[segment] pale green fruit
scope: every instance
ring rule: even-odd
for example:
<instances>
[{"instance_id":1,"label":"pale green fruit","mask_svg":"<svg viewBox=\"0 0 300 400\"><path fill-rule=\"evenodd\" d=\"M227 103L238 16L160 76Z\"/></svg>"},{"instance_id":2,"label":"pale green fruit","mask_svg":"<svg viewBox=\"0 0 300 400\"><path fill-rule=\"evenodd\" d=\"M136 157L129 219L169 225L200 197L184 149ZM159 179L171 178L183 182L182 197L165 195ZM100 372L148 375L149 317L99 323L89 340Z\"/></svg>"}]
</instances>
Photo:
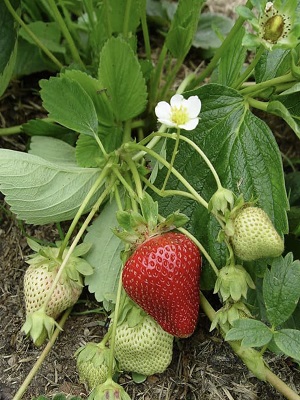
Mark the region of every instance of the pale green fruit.
<instances>
[{"instance_id":1,"label":"pale green fruit","mask_svg":"<svg viewBox=\"0 0 300 400\"><path fill-rule=\"evenodd\" d=\"M55 278L59 267L54 268L50 271L47 262L46 264L37 266L34 264L30 265L26 271L24 277L24 292L26 308L26 314L28 315L42 307ZM58 283L48 304L45 313L55 319L59 316L60 313L76 303L82 291L82 286L78 283L67 278L65 280Z\"/></svg>"},{"instance_id":2,"label":"pale green fruit","mask_svg":"<svg viewBox=\"0 0 300 400\"><path fill-rule=\"evenodd\" d=\"M249 206L249 207L244 208L238 213L233 222L234 228L234 232L231 241L236 255L241 259L247 261L251 261L268 257L276 257L281 255L284 249L284 244L282 239L277 232L267 214L261 208Z\"/></svg>"},{"instance_id":3,"label":"pale green fruit","mask_svg":"<svg viewBox=\"0 0 300 400\"><path fill-rule=\"evenodd\" d=\"M102 344L88 343L82 347L76 352L77 358L77 368L80 380L82 382L86 384L90 390L94 389L97 386L103 384L107 380L108 372L108 367L110 355L110 349L106 347Z\"/></svg>"},{"instance_id":4,"label":"pale green fruit","mask_svg":"<svg viewBox=\"0 0 300 400\"><path fill-rule=\"evenodd\" d=\"M117 327L115 343L115 356L119 363L120 370L135 372L144 375L151 375L164 372L172 360L173 344L173 336L164 331L150 316L146 316L140 323L133 327L129 327L127 320Z\"/></svg>"}]
</instances>

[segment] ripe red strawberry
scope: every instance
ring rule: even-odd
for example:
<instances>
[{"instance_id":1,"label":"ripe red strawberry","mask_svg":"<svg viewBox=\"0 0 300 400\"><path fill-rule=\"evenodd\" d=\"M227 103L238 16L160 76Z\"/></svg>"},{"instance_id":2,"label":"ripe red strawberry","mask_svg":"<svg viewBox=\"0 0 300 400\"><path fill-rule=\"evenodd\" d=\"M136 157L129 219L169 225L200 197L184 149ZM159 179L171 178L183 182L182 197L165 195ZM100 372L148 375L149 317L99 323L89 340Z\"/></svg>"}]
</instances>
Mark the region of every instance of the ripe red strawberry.
<instances>
[{"instance_id":1,"label":"ripe red strawberry","mask_svg":"<svg viewBox=\"0 0 300 400\"><path fill-rule=\"evenodd\" d=\"M194 332L197 322L199 307L199 284L201 265L201 257L199 249L188 237L181 233L175 232L170 232L153 237L141 244L127 261L124 267L122 277L123 286L128 295L143 309L157 321L164 330L174 336L181 337L188 337Z\"/></svg>"}]
</instances>

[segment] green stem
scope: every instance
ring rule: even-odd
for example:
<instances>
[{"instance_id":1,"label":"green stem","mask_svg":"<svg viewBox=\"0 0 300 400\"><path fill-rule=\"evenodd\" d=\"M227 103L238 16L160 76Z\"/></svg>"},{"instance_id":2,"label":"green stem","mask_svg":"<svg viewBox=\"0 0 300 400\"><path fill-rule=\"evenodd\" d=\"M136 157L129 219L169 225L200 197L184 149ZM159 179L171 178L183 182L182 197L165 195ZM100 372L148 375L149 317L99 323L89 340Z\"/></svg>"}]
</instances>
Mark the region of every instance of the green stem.
<instances>
[{"instance_id":1,"label":"green stem","mask_svg":"<svg viewBox=\"0 0 300 400\"><path fill-rule=\"evenodd\" d=\"M64 313L58 324L59 325L55 330L52 336L49 340L43 351L39 357L29 373L13 398L13 400L20 400L26 391L32 380L35 376L37 372L46 358L54 344L59 334L63 329L62 329L70 314L73 307L69 307Z\"/></svg>"},{"instance_id":2,"label":"green stem","mask_svg":"<svg viewBox=\"0 0 300 400\"><path fill-rule=\"evenodd\" d=\"M266 89L272 87L277 87L277 85L285 83L296 82L296 81L292 74L288 72L288 74L271 79L257 84L246 87L247 88L240 89L240 94L245 95L251 95L254 93L258 93L258 92Z\"/></svg>"},{"instance_id":3,"label":"green stem","mask_svg":"<svg viewBox=\"0 0 300 400\"><path fill-rule=\"evenodd\" d=\"M88 16L88 19L90 27L91 32L94 32L95 24L94 18L94 14L93 1L91 0L85 0L83 1L86 12Z\"/></svg>"},{"instance_id":4,"label":"green stem","mask_svg":"<svg viewBox=\"0 0 300 400\"><path fill-rule=\"evenodd\" d=\"M254 58L251 63L250 63L246 69L234 83L232 86L235 89L239 89L239 88L248 78L252 72L259 61L264 51L264 47L261 45L258 50Z\"/></svg>"},{"instance_id":5,"label":"green stem","mask_svg":"<svg viewBox=\"0 0 300 400\"><path fill-rule=\"evenodd\" d=\"M117 167L113 166L112 169L113 172L118 179L122 184L124 187L128 192L130 197L135 198L136 198L136 194L132 188L126 180L122 175L118 169Z\"/></svg>"},{"instance_id":6,"label":"green stem","mask_svg":"<svg viewBox=\"0 0 300 400\"><path fill-rule=\"evenodd\" d=\"M171 171L176 178L183 184L194 197L194 198L198 203L202 205L207 209L208 209L208 204L197 192L181 174L173 167L172 166ZM153 157L167 168L170 168L170 163L168 162L154 151L153 150L139 144L133 143L127 143L124 147L130 149L135 150L139 150L143 151Z\"/></svg>"},{"instance_id":7,"label":"green stem","mask_svg":"<svg viewBox=\"0 0 300 400\"><path fill-rule=\"evenodd\" d=\"M55 19L60 27L61 31L67 42L69 46L69 48L75 62L76 62L83 67L86 67L80 57L79 53L71 35L65 22L61 15L55 2L55 0L48 0L48 3L50 7Z\"/></svg>"},{"instance_id":8,"label":"green stem","mask_svg":"<svg viewBox=\"0 0 300 400\"><path fill-rule=\"evenodd\" d=\"M11 5L9 0L4 0L5 3L9 11L17 22L19 23L26 32L32 39L36 44L48 57L60 70L63 66L63 65L48 49L39 39L23 21L19 16Z\"/></svg>"},{"instance_id":9,"label":"green stem","mask_svg":"<svg viewBox=\"0 0 300 400\"><path fill-rule=\"evenodd\" d=\"M133 179L135 184L137 195L140 198L138 199L142 199L144 197L144 193L143 188L141 182L140 174L139 173L136 165L134 161L133 162L130 156L128 156L124 158L131 171Z\"/></svg>"},{"instance_id":10,"label":"green stem","mask_svg":"<svg viewBox=\"0 0 300 400\"><path fill-rule=\"evenodd\" d=\"M163 68L164 63L168 50L166 44L164 43L163 47L160 54L155 70L154 74L151 78L150 80L149 99L148 112L151 113L156 103L157 95L157 88L159 88L160 84L160 80Z\"/></svg>"},{"instance_id":11,"label":"green stem","mask_svg":"<svg viewBox=\"0 0 300 400\"><path fill-rule=\"evenodd\" d=\"M214 262L208 253L200 242L187 230L181 227L177 229L190 238L197 246L200 250L201 252L209 263L215 273L218 278L219 275L219 270Z\"/></svg>"},{"instance_id":12,"label":"green stem","mask_svg":"<svg viewBox=\"0 0 300 400\"><path fill-rule=\"evenodd\" d=\"M167 93L174 81L178 72L182 66L183 62L184 62L185 56L177 60L175 64L171 69L170 73L167 75L167 79L161 91L160 92L159 97L162 99L164 99L167 94Z\"/></svg>"},{"instance_id":13,"label":"green stem","mask_svg":"<svg viewBox=\"0 0 300 400\"><path fill-rule=\"evenodd\" d=\"M105 21L104 21L106 24L106 33L108 38L110 38L112 35L112 31L111 22L110 13L109 6L110 8L109 0L104 0L103 2L105 13Z\"/></svg>"},{"instance_id":14,"label":"green stem","mask_svg":"<svg viewBox=\"0 0 300 400\"><path fill-rule=\"evenodd\" d=\"M89 224L92 219L107 196L109 196L111 190L115 183L115 178L107 187L100 196L96 203L95 203L74 239L64 258L56 275L52 285L48 292L46 297L42 308L46 309L47 306L50 300L59 281L64 269L70 258L74 250L85 231Z\"/></svg>"},{"instance_id":15,"label":"green stem","mask_svg":"<svg viewBox=\"0 0 300 400\"><path fill-rule=\"evenodd\" d=\"M123 32L124 38L127 38L128 36L128 31L130 15L132 3L132 0L127 0L126 2L126 6L124 18L123 23Z\"/></svg>"},{"instance_id":16,"label":"green stem","mask_svg":"<svg viewBox=\"0 0 300 400\"><path fill-rule=\"evenodd\" d=\"M186 137L181 135L179 135L179 139L186 142L187 143L192 146L201 157L209 168L213 175L215 179L218 189L222 189L223 187L221 183L220 179L214 167L206 155L200 148L199 146L194 143L195 142ZM175 134L163 133L158 132L156 135L158 136L171 138L177 140L177 136L173 135Z\"/></svg>"},{"instance_id":17,"label":"green stem","mask_svg":"<svg viewBox=\"0 0 300 400\"><path fill-rule=\"evenodd\" d=\"M127 120L124 125L123 138L123 143L129 142L131 139L131 124L132 120L130 119L131 120Z\"/></svg>"},{"instance_id":18,"label":"green stem","mask_svg":"<svg viewBox=\"0 0 300 400\"><path fill-rule=\"evenodd\" d=\"M118 319L120 307L122 290L122 271L121 271L119 279L117 294L115 307L112 326L110 345L110 350L108 370L108 378L112 378L113 374L114 357L115 341L117 327L118 323Z\"/></svg>"},{"instance_id":19,"label":"green stem","mask_svg":"<svg viewBox=\"0 0 300 400\"><path fill-rule=\"evenodd\" d=\"M143 11L141 14L141 23L144 41L146 56L149 61L151 60L151 49L149 33L147 21L146 9L146 5L144 5Z\"/></svg>"},{"instance_id":20,"label":"green stem","mask_svg":"<svg viewBox=\"0 0 300 400\"><path fill-rule=\"evenodd\" d=\"M221 57L226 51L229 46L230 46L233 39L236 35L239 30L242 26L245 20L246 19L240 16L236 21L235 24L221 45L216 51L213 57L207 67L203 71L192 83L189 88L190 89L196 88L199 84L203 82L206 77L210 76L213 71L216 67ZM252 10L253 6L251 0L248 0L245 6Z\"/></svg>"},{"instance_id":21,"label":"green stem","mask_svg":"<svg viewBox=\"0 0 300 400\"><path fill-rule=\"evenodd\" d=\"M179 144L180 133L180 129L178 128L176 133L175 140L175 144L171 159L170 166L168 170L161 190L164 191L172 170L177 153ZM173 139L173 136L172 137Z\"/></svg>"},{"instance_id":22,"label":"green stem","mask_svg":"<svg viewBox=\"0 0 300 400\"><path fill-rule=\"evenodd\" d=\"M268 368L265 366L263 371L265 379L268 382L280 393L284 395L287 399L292 400L300 400L300 396L296 393ZM236 354L240 357L245 364L246 364L250 371L256 374L256 371L251 369L251 366L249 366L249 361L254 355L262 359L260 353L252 348L242 348L238 342L227 341L228 343ZM205 297L201 291L200 294L200 301L201 307L204 312L211 322L215 319L216 313L212 306L210 304ZM221 333L224 338L227 332L223 325L221 328Z\"/></svg>"},{"instance_id":23,"label":"green stem","mask_svg":"<svg viewBox=\"0 0 300 400\"><path fill-rule=\"evenodd\" d=\"M94 132L94 137L99 147L105 158L107 158L107 153L98 135Z\"/></svg>"},{"instance_id":24,"label":"green stem","mask_svg":"<svg viewBox=\"0 0 300 400\"><path fill-rule=\"evenodd\" d=\"M158 188L149 181L146 177L142 176L141 175L141 179L146 185L148 187L156 193L161 197L176 196L181 196L189 198L193 200L195 200L194 196L190 193L184 191L176 190L166 190L162 191L162 190Z\"/></svg>"},{"instance_id":25,"label":"green stem","mask_svg":"<svg viewBox=\"0 0 300 400\"><path fill-rule=\"evenodd\" d=\"M255 108L266 112L268 107L268 104L270 103L266 102L258 101L258 100L248 97L247 96L247 101L250 106Z\"/></svg>"},{"instance_id":26,"label":"green stem","mask_svg":"<svg viewBox=\"0 0 300 400\"><path fill-rule=\"evenodd\" d=\"M16 126L5 128L1 128L0 131L0 136L7 136L22 133L22 125L18 125Z\"/></svg>"},{"instance_id":27,"label":"green stem","mask_svg":"<svg viewBox=\"0 0 300 400\"><path fill-rule=\"evenodd\" d=\"M58 257L61 258L65 249L67 246L70 238L73 232L76 227L79 220L87 206L92 197L100 187L103 184L104 180L108 174L109 168L107 167L108 168L104 168L98 178L93 185L87 194L76 214L70 226L62 244L60 248L60 251Z\"/></svg>"}]
</instances>

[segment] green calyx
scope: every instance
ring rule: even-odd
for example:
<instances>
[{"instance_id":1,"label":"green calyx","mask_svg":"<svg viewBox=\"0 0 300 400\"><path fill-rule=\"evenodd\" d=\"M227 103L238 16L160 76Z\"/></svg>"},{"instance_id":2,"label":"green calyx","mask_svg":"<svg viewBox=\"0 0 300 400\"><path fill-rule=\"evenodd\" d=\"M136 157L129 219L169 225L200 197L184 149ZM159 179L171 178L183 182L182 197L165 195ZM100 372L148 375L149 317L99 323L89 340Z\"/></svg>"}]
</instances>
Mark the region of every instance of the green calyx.
<instances>
[{"instance_id":1,"label":"green calyx","mask_svg":"<svg viewBox=\"0 0 300 400\"><path fill-rule=\"evenodd\" d=\"M239 301L243 296L246 300L248 287L254 289L255 285L251 277L245 269L240 265L230 265L222 268L217 279L215 284L214 293L218 293L219 292L224 302L231 297L233 301Z\"/></svg>"},{"instance_id":2,"label":"green calyx","mask_svg":"<svg viewBox=\"0 0 300 400\"><path fill-rule=\"evenodd\" d=\"M109 368L108 368L110 357L110 349L102 343L97 344L95 343L88 343L80 348L79 348L75 354L77 358L77 368L79 375L80 381L86 384L89 390L93 389L97 386L103 384L107 380ZM113 370L116 368L116 363L114 362Z\"/></svg>"},{"instance_id":3,"label":"green calyx","mask_svg":"<svg viewBox=\"0 0 300 400\"><path fill-rule=\"evenodd\" d=\"M60 257L61 248L59 242L56 247L44 246L39 245L39 244L31 239L28 239L28 244L35 253L29 256L27 263L33 267L38 268L42 266L47 267L48 271L58 270L69 248L66 248L62 253L62 257ZM79 286L83 287L82 276L90 275L93 273L93 269L89 263L80 256L87 254L90 248L90 245L86 243L82 243L76 247L69 259L69 260L62 274L61 280L62 284L66 278Z\"/></svg>"},{"instance_id":4,"label":"green calyx","mask_svg":"<svg viewBox=\"0 0 300 400\"><path fill-rule=\"evenodd\" d=\"M131 400L130 397L120 385L115 382L110 378L103 382L105 383L99 385L93 390L88 398L88 400Z\"/></svg>"},{"instance_id":5,"label":"green calyx","mask_svg":"<svg viewBox=\"0 0 300 400\"><path fill-rule=\"evenodd\" d=\"M243 318L251 318L252 316L250 312L246 306L241 300L235 303L227 302L221 309L217 311L214 319L211 324L210 331L214 330L218 325L225 331L229 330L232 326L234 321Z\"/></svg>"},{"instance_id":6,"label":"green calyx","mask_svg":"<svg viewBox=\"0 0 300 400\"><path fill-rule=\"evenodd\" d=\"M21 329L26 335L31 337L35 345L38 347L42 345L48 337L51 337L56 327L60 328L57 322L51 317L47 315L43 309L40 309L26 316L26 320Z\"/></svg>"},{"instance_id":7,"label":"green calyx","mask_svg":"<svg viewBox=\"0 0 300 400\"><path fill-rule=\"evenodd\" d=\"M214 194L211 198L208 204L208 210L215 214L219 213L220 212L224 215L225 215L227 210L231 210L233 208L235 201L235 197L233 193L229 189L223 188L219 188Z\"/></svg>"},{"instance_id":8,"label":"green calyx","mask_svg":"<svg viewBox=\"0 0 300 400\"><path fill-rule=\"evenodd\" d=\"M188 221L188 217L178 212L174 212L162 220L159 215L158 210L158 203L151 198L145 191L143 197L140 201L139 206L140 204L141 213L132 210L128 211L119 211L116 216L120 227L114 230L114 233L122 240L130 245L132 249L133 249L151 237L157 235L173 230L184 225Z\"/></svg>"}]
</instances>

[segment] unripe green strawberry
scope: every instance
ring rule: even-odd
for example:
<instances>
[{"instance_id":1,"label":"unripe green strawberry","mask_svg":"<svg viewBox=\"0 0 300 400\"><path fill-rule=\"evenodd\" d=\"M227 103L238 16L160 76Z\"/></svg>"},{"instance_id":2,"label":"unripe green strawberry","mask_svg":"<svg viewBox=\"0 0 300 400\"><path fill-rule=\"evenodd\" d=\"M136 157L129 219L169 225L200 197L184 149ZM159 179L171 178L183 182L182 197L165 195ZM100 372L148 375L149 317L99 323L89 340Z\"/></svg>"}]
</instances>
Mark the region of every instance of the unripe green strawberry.
<instances>
[{"instance_id":1,"label":"unripe green strawberry","mask_svg":"<svg viewBox=\"0 0 300 400\"><path fill-rule=\"evenodd\" d=\"M33 264L26 270L24 278L24 290L26 309L26 314L28 315L42 307L45 301L48 292L51 287L57 273L58 268L49 270L48 265L46 264L37 267ZM50 300L46 309L46 314L56 319L62 311L75 304L79 297L82 291L82 286L76 282L66 279L64 281L58 283Z\"/></svg>"},{"instance_id":2,"label":"unripe green strawberry","mask_svg":"<svg viewBox=\"0 0 300 400\"><path fill-rule=\"evenodd\" d=\"M29 266L25 273L24 280L24 290L26 309L26 314L28 315L38 310L43 306L54 281L58 271L62 263L62 258L59 257L60 249L56 247L43 247L32 241L28 244L38 253L33 254L28 262ZM78 256L87 252L87 248L84 244L78 246L67 262L48 304L46 308L46 314L52 318L56 319L62 311L75 304L81 294L83 286L82 281L82 273L87 275L93 272L92 267L83 259ZM64 258L67 251L67 248L63 254Z\"/></svg>"},{"instance_id":3,"label":"unripe green strawberry","mask_svg":"<svg viewBox=\"0 0 300 400\"><path fill-rule=\"evenodd\" d=\"M105 382L107 378L108 372L108 366L110 354L110 349L103 344L87 343L86 345L78 349L76 353L77 359L77 368L79 375L80 381L87 384L89 390L93 389L97 386Z\"/></svg>"},{"instance_id":4,"label":"unripe green strawberry","mask_svg":"<svg viewBox=\"0 0 300 400\"><path fill-rule=\"evenodd\" d=\"M243 260L247 261L251 261L267 257L277 257L284 251L284 244L282 239L277 232L265 211L258 207L248 206L249 207L242 208L233 221L234 232L231 241L236 255Z\"/></svg>"},{"instance_id":5,"label":"unripe green strawberry","mask_svg":"<svg viewBox=\"0 0 300 400\"><path fill-rule=\"evenodd\" d=\"M136 372L145 375L151 375L164 372L170 363L172 358L173 344L173 336L164 331L157 322L156 322L149 316L145 316L140 323L133 327L129 327L127 320L117 327L115 342L115 356L119 363L119 369L127 371Z\"/></svg>"}]
</instances>

